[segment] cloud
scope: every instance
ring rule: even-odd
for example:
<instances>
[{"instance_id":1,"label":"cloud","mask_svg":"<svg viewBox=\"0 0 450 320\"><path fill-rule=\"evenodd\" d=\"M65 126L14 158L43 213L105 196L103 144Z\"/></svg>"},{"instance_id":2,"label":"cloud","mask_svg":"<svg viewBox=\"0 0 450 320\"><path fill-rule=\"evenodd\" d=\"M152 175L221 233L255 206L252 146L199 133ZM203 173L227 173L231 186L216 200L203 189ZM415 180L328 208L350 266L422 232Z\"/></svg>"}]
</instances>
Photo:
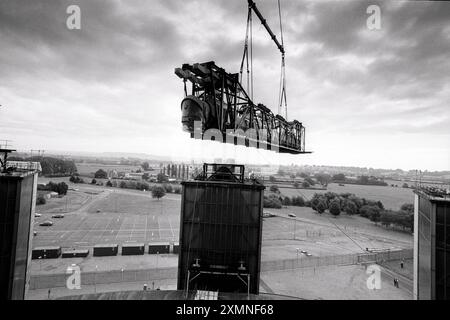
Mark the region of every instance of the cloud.
<instances>
[{"instance_id":1,"label":"cloud","mask_svg":"<svg viewBox=\"0 0 450 320\"><path fill-rule=\"evenodd\" d=\"M51 78L56 75L51 71L56 71L59 75L82 81L91 80L105 83L136 74L143 70L153 71L171 61L180 50L180 37L175 25L152 10L148 3L147 10L132 10L122 15L120 1L81 1L79 4L82 16L82 29L77 31L66 29L66 8L74 1L61 1L55 6L46 1L36 1L30 6L23 2L7 1L2 4L0 28L2 28L2 41L7 49L2 52L0 57L2 65L6 66L5 75L26 75L31 71L35 73L50 73Z\"/></svg>"},{"instance_id":2,"label":"cloud","mask_svg":"<svg viewBox=\"0 0 450 320\"><path fill-rule=\"evenodd\" d=\"M395 99L407 98L412 99L426 97L442 90L450 78L450 63L448 57L450 46L446 33L449 24L450 6L442 2L438 3L421 2L412 4L403 2L401 6L392 7L386 2L379 3L381 9L382 29L378 31L371 31L366 28L366 9L369 2L349 1L341 5L332 5L328 2L319 2L310 7L309 15L315 17L299 28L300 32L293 31L299 43L304 43L307 48L296 60L299 64L303 61L306 66L305 71L308 75L350 85L356 85L355 89L368 93L375 93Z\"/></svg>"},{"instance_id":3,"label":"cloud","mask_svg":"<svg viewBox=\"0 0 450 320\"><path fill-rule=\"evenodd\" d=\"M246 1L185 1L105 0L89 1L5 0L0 2L0 103L5 106L0 111L0 136L14 140L17 146L30 149L115 150L161 154L196 152L195 143L180 131L179 107L183 92L182 82L172 72L183 63L203 62L213 60L229 72L238 72L243 50L247 13ZM282 0L284 39L286 47L288 111L289 119L297 118L307 126L307 148L320 152L302 159L324 163L341 163L378 166L389 164L378 154L366 150L363 144L377 136L379 145L390 150L397 162L392 167L449 168L448 159L449 147L442 147L442 139L450 138L450 119L447 114L450 97L450 63L448 57L450 50L450 5L443 2L373 1L304 1ZM280 54L257 18L253 15L255 102L261 102L277 112ZM279 39L278 9L276 1L256 1L258 7ZM377 4L381 7L382 30L370 31L366 26L368 4ZM67 5L80 5L82 17L82 30L66 29ZM401 145L417 146L417 150L443 150L439 160L434 152L431 160L412 160L410 151L403 153ZM345 152L329 154L341 143L341 136L346 136ZM278 161L300 161L286 156ZM416 135L422 135L428 139L418 139Z\"/></svg>"}]
</instances>

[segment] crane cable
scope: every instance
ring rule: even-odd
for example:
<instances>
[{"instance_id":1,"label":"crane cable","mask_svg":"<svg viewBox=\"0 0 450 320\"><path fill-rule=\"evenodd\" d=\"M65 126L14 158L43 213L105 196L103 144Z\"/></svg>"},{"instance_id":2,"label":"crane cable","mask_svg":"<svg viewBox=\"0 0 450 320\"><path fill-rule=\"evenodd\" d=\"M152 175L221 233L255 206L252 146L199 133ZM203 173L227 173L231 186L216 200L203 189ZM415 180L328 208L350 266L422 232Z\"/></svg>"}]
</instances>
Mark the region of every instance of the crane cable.
<instances>
[{"instance_id":1,"label":"crane cable","mask_svg":"<svg viewBox=\"0 0 450 320\"><path fill-rule=\"evenodd\" d=\"M253 74L253 41L252 18L252 7L249 3L244 50L240 68L240 83L243 79L244 63L245 62L247 77L247 89L251 100L253 100L254 85ZM284 105L284 114L286 121L288 116L287 111L286 81L285 62L284 42L282 22L281 7L280 0L278 0L278 10L281 41L281 47L280 49L282 53L281 63L280 78L278 102L278 114L282 115Z\"/></svg>"},{"instance_id":2,"label":"crane cable","mask_svg":"<svg viewBox=\"0 0 450 320\"><path fill-rule=\"evenodd\" d=\"M244 50L240 68L240 81L242 84L243 77L244 61L246 66L247 79L247 90L251 100L253 100L253 48L252 15L252 10L249 5L248 13L245 39Z\"/></svg>"},{"instance_id":3,"label":"crane cable","mask_svg":"<svg viewBox=\"0 0 450 320\"><path fill-rule=\"evenodd\" d=\"M244 61L245 63L246 61L247 82L247 89L248 91L249 83L249 73L248 54L248 47L249 21L251 13L251 9L249 8L247 20L246 32L243 55L240 67L239 78L239 80L242 84L243 78Z\"/></svg>"},{"instance_id":4,"label":"crane cable","mask_svg":"<svg viewBox=\"0 0 450 320\"><path fill-rule=\"evenodd\" d=\"M249 24L250 22L250 80L251 90L249 91L251 100L253 101L253 93L254 89L253 78L253 27L251 10L250 8Z\"/></svg>"},{"instance_id":5,"label":"crane cable","mask_svg":"<svg viewBox=\"0 0 450 320\"><path fill-rule=\"evenodd\" d=\"M279 97L278 114L282 115L281 114L283 106L283 100L284 102L285 113L285 117L286 121L288 117L287 111L287 107L286 86L285 63L284 43L282 23L281 8L280 0L278 0L278 4L279 22L280 29L281 45L283 49L281 63L280 82L279 93Z\"/></svg>"}]
</instances>

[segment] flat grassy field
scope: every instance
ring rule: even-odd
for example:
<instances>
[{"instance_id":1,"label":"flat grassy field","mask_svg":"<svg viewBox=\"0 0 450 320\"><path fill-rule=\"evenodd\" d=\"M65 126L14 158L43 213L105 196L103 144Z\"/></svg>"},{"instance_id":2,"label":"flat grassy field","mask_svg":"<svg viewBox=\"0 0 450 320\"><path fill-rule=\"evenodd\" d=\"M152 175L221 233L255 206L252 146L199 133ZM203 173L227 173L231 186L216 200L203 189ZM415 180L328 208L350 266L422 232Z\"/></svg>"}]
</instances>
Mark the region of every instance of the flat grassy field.
<instances>
[{"instance_id":1,"label":"flat grassy field","mask_svg":"<svg viewBox=\"0 0 450 320\"><path fill-rule=\"evenodd\" d=\"M318 190L298 189L284 188L280 187L280 191L283 195L291 197L301 195L307 200L310 200L315 193L324 193L328 192L343 193L352 193L357 196L372 200L381 201L386 209L398 210L403 203L414 203L414 195L412 189L408 189L399 187L381 186L349 185L340 186L334 183L328 185L327 190Z\"/></svg>"},{"instance_id":2,"label":"flat grassy field","mask_svg":"<svg viewBox=\"0 0 450 320\"><path fill-rule=\"evenodd\" d=\"M102 212L121 213L133 215L144 215L142 216L158 214L161 215L178 216L179 218L180 212L181 196L173 195L171 193L170 197L177 197L179 201L170 200L164 197L159 200L152 198L150 192L144 192L133 194L115 192L114 188L112 188L112 192L108 197L97 202L89 208L88 213L96 213L97 209Z\"/></svg>"},{"instance_id":3,"label":"flat grassy field","mask_svg":"<svg viewBox=\"0 0 450 320\"><path fill-rule=\"evenodd\" d=\"M296 258L296 248L307 251L315 256L325 256L358 253L364 252L365 248L390 249L410 249L413 245L413 239L410 233L389 230L366 219L358 216L349 216L343 213L337 218L328 213L318 214L308 207L285 207L281 209L264 209L265 212L269 212L277 215L278 217L264 218L263 226L262 260L274 260L290 258ZM288 217L289 213L296 217Z\"/></svg>"},{"instance_id":4,"label":"flat grassy field","mask_svg":"<svg viewBox=\"0 0 450 320\"><path fill-rule=\"evenodd\" d=\"M381 274L381 288L376 290L368 289L367 284L368 275L366 272L366 266L362 265L351 265L347 266L331 266L272 272L265 272L261 273L261 278L268 288L275 293L298 297L305 299L332 300L412 300L412 292L402 286L399 289L393 286L391 277L385 274Z\"/></svg>"},{"instance_id":5,"label":"flat grassy field","mask_svg":"<svg viewBox=\"0 0 450 320\"><path fill-rule=\"evenodd\" d=\"M83 192L72 191L68 191L67 195L63 197L59 198L55 198L47 199L45 204L36 206L35 211L39 213L62 213L71 212L76 210L88 201L89 201L90 196Z\"/></svg>"},{"instance_id":6,"label":"flat grassy field","mask_svg":"<svg viewBox=\"0 0 450 320\"><path fill-rule=\"evenodd\" d=\"M139 166L121 165L110 165L91 163L76 163L76 165L78 172L81 176L88 177L94 177L94 174L97 170L102 169L106 171L111 170L115 170L119 172L128 172L135 171L139 169L143 169Z\"/></svg>"}]
</instances>

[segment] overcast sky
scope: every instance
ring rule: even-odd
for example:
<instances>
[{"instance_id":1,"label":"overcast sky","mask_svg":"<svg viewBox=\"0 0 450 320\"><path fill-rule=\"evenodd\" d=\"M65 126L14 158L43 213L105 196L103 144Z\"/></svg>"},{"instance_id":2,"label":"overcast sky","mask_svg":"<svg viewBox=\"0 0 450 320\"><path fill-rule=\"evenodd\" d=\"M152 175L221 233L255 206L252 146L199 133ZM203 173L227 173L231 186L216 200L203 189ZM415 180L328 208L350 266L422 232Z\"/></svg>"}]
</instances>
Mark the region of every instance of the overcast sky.
<instances>
[{"instance_id":1,"label":"overcast sky","mask_svg":"<svg viewBox=\"0 0 450 320\"><path fill-rule=\"evenodd\" d=\"M180 103L184 95L182 81L174 75L174 68L186 63L214 61L229 72L238 72L243 49L247 11L246 1L104 0L89 1L1 0L0 5L0 105L0 139L12 139L17 149L140 152L177 158L203 155L264 163L324 164L384 168L450 170L450 2L307 1L281 0L286 51L287 96L289 120L298 119L306 126L306 144L312 155L276 155L272 152L190 139L181 129ZM263 28L254 16L254 99L277 111L280 55ZM275 33L279 35L277 0L255 1ZM366 25L368 4L378 4L381 9L381 30L369 30ZM66 7L75 3L81 7L81 30L68 30Z\"/></svg>"}]
</instances>

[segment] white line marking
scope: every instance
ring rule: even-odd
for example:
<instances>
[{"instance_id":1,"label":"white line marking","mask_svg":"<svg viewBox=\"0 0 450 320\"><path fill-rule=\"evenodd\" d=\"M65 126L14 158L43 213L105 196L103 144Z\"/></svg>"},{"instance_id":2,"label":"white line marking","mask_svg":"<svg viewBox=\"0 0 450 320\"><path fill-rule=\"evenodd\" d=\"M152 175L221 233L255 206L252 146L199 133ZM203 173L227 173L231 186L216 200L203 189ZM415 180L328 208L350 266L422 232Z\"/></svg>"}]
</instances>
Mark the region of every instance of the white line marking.
<instances>
[{"instance_id":1,"label":"white line marking","mask_svg":"<svg viewBox=\"0 0 450 320\"><path fill-rule=\"evenodd\" d=\"M170 219L171 218L167 218L168 222L169 220L170 229L172 234L172 238L176 237L175 236L174 231L172 227L172 225Z\"/></svg>"}]
</instances>

